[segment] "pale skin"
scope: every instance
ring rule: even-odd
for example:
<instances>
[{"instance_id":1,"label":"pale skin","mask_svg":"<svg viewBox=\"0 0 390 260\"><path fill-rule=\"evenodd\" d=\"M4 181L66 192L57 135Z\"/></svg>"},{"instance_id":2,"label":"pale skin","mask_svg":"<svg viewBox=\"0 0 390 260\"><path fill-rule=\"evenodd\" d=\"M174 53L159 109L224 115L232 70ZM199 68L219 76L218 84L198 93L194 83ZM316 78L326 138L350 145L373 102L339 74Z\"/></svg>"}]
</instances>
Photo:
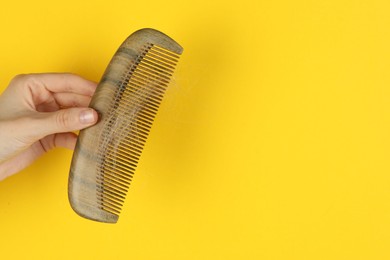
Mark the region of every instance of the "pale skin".
<instances>
[{"instance_id":1,"label":"pale skin","mask_svg":"<svg viewBox=\"0 0 390 260\"><path fill-rule=\"evenodd\" d=\"M77 135L73 132L94 125L98 119L96 111L87 107L96 88L96 83L87 80L79 76L71 74L51 74L32 74L16 76L0 96L0 180L19 172L31 164L46 152L56 147L64 147L73 150L76 144Z\"/></svg>"}]
</instances>

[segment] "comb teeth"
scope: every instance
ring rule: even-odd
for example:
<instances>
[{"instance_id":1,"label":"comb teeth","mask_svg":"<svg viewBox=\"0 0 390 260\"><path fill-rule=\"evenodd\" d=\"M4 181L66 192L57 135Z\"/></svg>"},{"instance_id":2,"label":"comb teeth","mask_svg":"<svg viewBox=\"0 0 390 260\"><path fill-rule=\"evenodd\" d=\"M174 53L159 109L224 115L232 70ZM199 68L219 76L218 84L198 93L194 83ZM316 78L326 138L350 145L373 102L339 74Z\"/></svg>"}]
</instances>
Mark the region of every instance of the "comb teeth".
<instances>
[{"instance_id":1,"label":"comb teeth","mask_svg":"<svg viewBox=\"0 0 390 260\"><path fill-rule=\"evenodd\" d=\"M72 162L69 180L69 199L74 210L81 216L98 221L114 223L117 221L123 205L136 168L155 117L182 51L181 47L166 35L152 29L143 29L133 34L121 45L107 69L91 102L91 106L100 112L100 122L95 126L81 131Z\"/></svg>"},{"instance_id":2,"label":"comb teeth","mask_svg":"<svg viewBox=\"0 0 390 260\"><path fill-rule=\"evenodd\" d=\"M116 96L112 108L108 113L106 126L103 131L101 141L98 147L101 147L98 160L99 162L99 174L96 181L98 183L97 196L102 209L116 215L120 213L127 192L139 159L148 136L149 131L161 102L172 75L174 71L174 67L178 61L178 56L156 45L148 43L142 49L142 55L128 68L128 74L124 75L118 85Z\"/></svg>"}]
</instances>

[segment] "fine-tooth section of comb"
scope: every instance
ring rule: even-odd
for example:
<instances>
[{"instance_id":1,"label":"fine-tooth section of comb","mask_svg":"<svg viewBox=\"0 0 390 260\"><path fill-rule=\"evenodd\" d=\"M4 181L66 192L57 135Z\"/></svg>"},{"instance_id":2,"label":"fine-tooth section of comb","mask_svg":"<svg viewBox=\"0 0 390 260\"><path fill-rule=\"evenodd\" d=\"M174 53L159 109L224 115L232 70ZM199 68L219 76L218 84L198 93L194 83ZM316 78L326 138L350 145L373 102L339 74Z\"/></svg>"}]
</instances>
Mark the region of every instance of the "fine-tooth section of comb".
<instances>
[{"instance_id":1,"label":"fine-tooth section of comb","mask_svg":"<svg viewBox=\"0 0 390 260\"><path fill-rule=\"evenodd\" d=\"M107 68L89 105L99 112L99 122L94 126L80 131L70 170L68 189L69 200L72 207L79 215L89 219L102 222L113 223L117 222L129 187L154 119L169 83L182 50L181 46L168 36L154 29L141 29L128 37L118 49Z\"/></svg>"}]
</instances>

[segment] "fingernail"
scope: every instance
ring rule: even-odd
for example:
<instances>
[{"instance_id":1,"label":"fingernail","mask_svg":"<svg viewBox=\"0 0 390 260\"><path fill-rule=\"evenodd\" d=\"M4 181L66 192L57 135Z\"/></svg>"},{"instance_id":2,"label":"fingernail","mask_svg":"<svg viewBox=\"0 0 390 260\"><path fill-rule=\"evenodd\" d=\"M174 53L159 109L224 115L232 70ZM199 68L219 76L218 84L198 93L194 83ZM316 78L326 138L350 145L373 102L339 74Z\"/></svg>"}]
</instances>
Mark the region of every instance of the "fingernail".
<instances>
[{"instance_id":1,"label":"fingernail","mask_svg":"<svg viewBox=\"0 0 390 260\"><path fill-rule=\"evenodd\" d=\"M85 110L80 113L80 122L84 124L89 124L94 122L95 120L94 112L91 110Z\"/></svg>"}]
</instances>

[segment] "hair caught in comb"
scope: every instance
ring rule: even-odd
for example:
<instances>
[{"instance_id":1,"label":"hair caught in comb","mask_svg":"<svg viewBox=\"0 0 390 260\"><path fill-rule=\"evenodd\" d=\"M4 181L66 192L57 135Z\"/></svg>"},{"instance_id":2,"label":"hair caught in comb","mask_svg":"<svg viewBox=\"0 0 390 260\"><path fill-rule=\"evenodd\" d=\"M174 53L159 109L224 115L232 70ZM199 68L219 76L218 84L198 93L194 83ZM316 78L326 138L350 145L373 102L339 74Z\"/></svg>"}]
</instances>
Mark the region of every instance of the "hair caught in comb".
<instances>
[{"instance_id":1,"label":"hair caught in comb","mask_svg":"<svg viewBox=\"0 0 390 260\"><path fill-rule=\"evenodd\" d=\"M153 122L182 51L182 47L166 35L153 29L142 29L129 36L114 55L104 74L92 99L90 106L100 113L100 122L94 126L80 131L70 170L68 193L71 206L78 214L86 218L101 222L116 223L118 218L134 173Z\"/></svg>"}]
</instances>

